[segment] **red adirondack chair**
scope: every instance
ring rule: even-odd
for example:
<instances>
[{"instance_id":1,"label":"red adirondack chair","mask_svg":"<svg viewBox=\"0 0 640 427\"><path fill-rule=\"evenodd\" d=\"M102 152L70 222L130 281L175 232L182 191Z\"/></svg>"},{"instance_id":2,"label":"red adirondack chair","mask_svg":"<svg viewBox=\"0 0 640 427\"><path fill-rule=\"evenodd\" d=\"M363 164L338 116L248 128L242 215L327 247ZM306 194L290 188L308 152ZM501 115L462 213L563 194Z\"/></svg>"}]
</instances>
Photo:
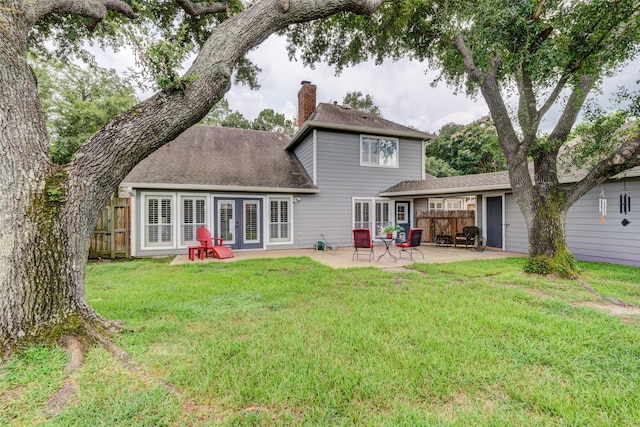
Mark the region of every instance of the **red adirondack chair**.
<instances>
[{"instance_id":1,"label":"red adirondack chair","mask_svg":"<svg viewBox=\"0 0 640 427\"><path fill-rule=\"evenodd\" d=\"M223 239L216 237L212 237L208 229L204 227L200 227L197 231L197 237L200 243L203 248L204 255L208 257L210 253L214 257L221 259L230 258L234 256L231 250L228 246L223 246Z\"/></svg>"}]
</instances>

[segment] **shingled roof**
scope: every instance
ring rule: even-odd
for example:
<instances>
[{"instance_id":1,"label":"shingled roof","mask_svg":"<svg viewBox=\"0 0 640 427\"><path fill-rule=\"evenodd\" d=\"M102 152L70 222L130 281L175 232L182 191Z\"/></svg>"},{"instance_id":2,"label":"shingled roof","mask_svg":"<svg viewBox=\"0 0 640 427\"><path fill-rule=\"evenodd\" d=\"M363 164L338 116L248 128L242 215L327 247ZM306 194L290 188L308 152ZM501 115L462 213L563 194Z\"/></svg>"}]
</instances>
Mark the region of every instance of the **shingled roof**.
<instances>
[{"instance_id":1,"label":"shingled roof","mask_svg":"<svg viewBox=\"0 0 640 427\"><path fill-rule=\"evenodd\" d=\"M317 190L310 178L294 155L285 149L290 140L288 136L280 133L197 125L188 129L175 139L162 147L138 164L124 180L123 185L139 188L168 188L222 190L284 191L313 192Z\"/></svg>"},{"instance_id":2,"label":"shingled roof","mask_svg":"<svg viewBox=\"0 0 640 427\"><path fill-rule=\"evenodd\" d=\"M381 192L381 196L434 194L465 193L470 193L478 191L497 190L510 189L510 182L508 172L503 171L498 172L438 178L428 174L425 180L405 181L400 183Z\"/></svg>"},{"instance_id":3,"label":"shingled roof","mask_svg":"<svg viewBox=\"0 0 640 427\"><path fill-rule=\"evenodd\" d=\"M320 103L308 119L293 137L288 147L294 147L311 129L320 128L365 133L371 133L379 135L412 138L412 139L429 140L435 137L433 135L408 127L399 124L369 113L354 109L348 106L326 103Z\"/></svg>"}]
</instances>

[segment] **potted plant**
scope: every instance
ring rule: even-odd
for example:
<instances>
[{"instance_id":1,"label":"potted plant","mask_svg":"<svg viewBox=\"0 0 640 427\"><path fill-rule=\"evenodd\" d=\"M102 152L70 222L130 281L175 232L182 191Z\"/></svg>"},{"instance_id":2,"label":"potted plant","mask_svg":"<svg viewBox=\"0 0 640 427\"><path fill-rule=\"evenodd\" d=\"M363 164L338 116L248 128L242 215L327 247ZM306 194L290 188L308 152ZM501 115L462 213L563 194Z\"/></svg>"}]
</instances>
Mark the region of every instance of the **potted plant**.
<instances>
[{"instance_id":1,"label":"potted plant","mask_svg":"<svg viewBox=\"0 0 640 427\"><path fill-rule=\"evenodd\" d=\"M392 225L391 224L386 226L383 229L383 234L386 234L387 238L392 238L394 233L403 230L401 226L397 225L398 224Z\"/></svg>"}]
</instances>

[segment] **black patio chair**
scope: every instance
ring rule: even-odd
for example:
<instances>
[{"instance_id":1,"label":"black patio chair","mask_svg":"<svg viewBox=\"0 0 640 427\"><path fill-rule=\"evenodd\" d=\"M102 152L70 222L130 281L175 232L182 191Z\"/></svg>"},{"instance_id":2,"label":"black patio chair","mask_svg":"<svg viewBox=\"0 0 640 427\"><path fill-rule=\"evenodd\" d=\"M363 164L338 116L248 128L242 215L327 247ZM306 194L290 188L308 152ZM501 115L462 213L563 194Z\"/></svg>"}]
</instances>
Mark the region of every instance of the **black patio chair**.
<instances>
[{"instance_id":1,"label":"black patio chair","mask_svg":"<svg viewBox=\"0 0 640 427\"><path fill-rule=\"evenodd\" d=\"M476 237L479 233L479 228L474 226L464 226L462 233L456 233L456 244L464 244L466 247L473 246Z\"/></svg>"}]
</instances>

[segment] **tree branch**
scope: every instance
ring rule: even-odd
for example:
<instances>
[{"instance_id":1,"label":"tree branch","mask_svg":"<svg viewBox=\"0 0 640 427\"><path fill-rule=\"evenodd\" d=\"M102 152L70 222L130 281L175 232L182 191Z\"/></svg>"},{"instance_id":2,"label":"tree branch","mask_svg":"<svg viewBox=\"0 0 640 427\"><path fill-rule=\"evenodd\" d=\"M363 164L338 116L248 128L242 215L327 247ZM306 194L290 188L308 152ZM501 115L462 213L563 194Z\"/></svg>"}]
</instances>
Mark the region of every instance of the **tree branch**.
<instances>
[{"instance_id":1,"label":"tree branch","mask_svg":"<svg viewBox=\"0 0 640 427\"><path fill-rule=\"evenodd\" d=\"M567 192L567 206L570 206L586 194L591 189L595 186L616 175L626 170L640 165L640 131L637 127L630 139L621 145L615 153L600 162L593 168L589 172L584 178L572 186Z\"/></svg>"},{"instance_id":2,"label":"tree branch","mask_svg":"<svg viewBox=\"0 0 640 427\"><path fill-rule=\"evenodd\" d=\"M135 19L136 15L132 8L128 4L123 1L119 0L102 0L107 10L118 12L122 14L131 19Z\"/></svg>"},{"instance_id":3,"label":"tree branch","mask_svg":"<svg viewBox=\"0 0 640 427\"><path fill-rule=\"evenodd\" d=\"M520 141L514 127L500 90L496 75L501 63L500 58L496 57L491 62L491 72L484 72L475 65L472 53L462 35L458 35L454 42L457 50L463 59L466 70L472 80L479 84L483 96L490 110L498 135L499 142L509 165L509 175L511 184L515 194L522 198L527 197L531 194L532 184L527 161L528 146Z\"/></svg>"},{"instance_id":4,"label":"tree branch","mask_svg":"<svg viewBox=\"0 0 640 427\"><path fill-rule=\"evenodd\" d=\"M555 127L549 136L549 141L552 145L552 149L557 149L565 142L575 123L584 103L596 80L596 76L586 75L581 77L578 86L574 88L560 117Z\"/></svg>"},{"instance_id":5,"label":"tree branch","mask_svg":"<svg viewBox=\"0 0 640 427\"><path fill-rule=\"evenodd\" d=\"M568 74L564 74L559 80L547 99L539 111L539 117L542 118L546 113L555 103L558 97L564 88L568 80Z\"/></svg>"},{"instance_id":6,"label":"tree branch","mask_svg":"<svg viewBox=\"0 0 640 427\"><path fill-rule=\"evenodd\" d=\"M536 109L536 97L533 88L533 83L530 75L526 68L526 63L521 69L518 85L520 97L519 102L518 114L520 125L525 136L525 138L535 138L539 122L539 114Z\"/></svg>"},{"instance_id":7,"label":"tree branch","mask_svg":"<svg viewBox=\"0 0 640 427\"><path fill-rule=\"evenodd\" d=\"M82 1L72 0L39 0L32 5L36 22L49 14L70 14L85 17L97 22L101 21L106 18L108 10L119 12L129 18L134 19L136 15L132 8L125 2L121 0L86 0Z\"/></svg>"},{"instance_id":8,"label":"tree branch","mask_svg":"<svg viewBox=\"0 0 640 427\"><path fill-rule=\"evenodd\" d=\"M464 36L460 34L456 37L454 42L456 48L462 57L464 62L465 68L467 72L474 81L481 84L484 78L483 74L480 69L476 67L471 50L467 46Z\"/></svg>"},{"instance_id":9,"label":"tree branch","mask_svg":"<svg viewBox=\"0 0 640 427\"><path fill-rule=\"evenodd\" d=\"M546 0L540 0L538 3L536 10L532 18L532 21L538 21L542 13L544 7L546 3Z\"/></svg>"},{"instance_id":10,"label":"tree branch","mask_svg":"<svg viewBox=\"0 0 640 427\"><path fill-rule=\"evenodd\" d=\"M217 2L195 3L189 0L176 0L176 3L188 14L192 16L198 16L207 14L224 13L228 13L228 5L223 2Z\"/></svg>"}]
</instances>

